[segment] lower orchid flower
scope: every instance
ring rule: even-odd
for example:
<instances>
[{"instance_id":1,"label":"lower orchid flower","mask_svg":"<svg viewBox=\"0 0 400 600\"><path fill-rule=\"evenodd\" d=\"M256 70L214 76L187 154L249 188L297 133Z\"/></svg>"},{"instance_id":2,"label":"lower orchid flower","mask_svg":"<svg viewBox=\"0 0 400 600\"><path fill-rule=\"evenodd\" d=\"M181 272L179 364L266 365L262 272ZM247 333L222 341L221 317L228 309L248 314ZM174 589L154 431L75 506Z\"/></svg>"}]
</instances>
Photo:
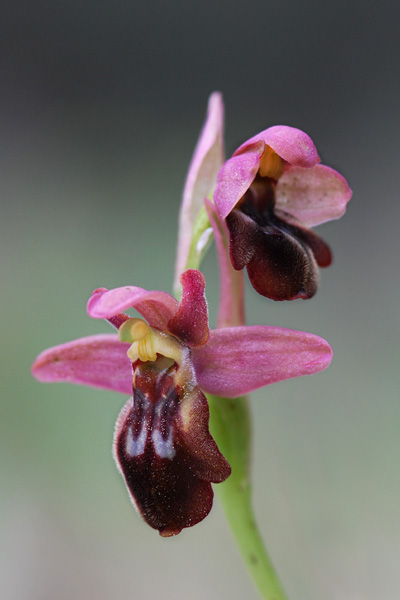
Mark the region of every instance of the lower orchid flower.
<instances>
[{"instance_id":1,"label":"lower orchid flower","mask_svg":"<svg viewBox=\"0 0 400 600\"><path fill-rule=\"evenodd\" d=\"M318 283L318 266L327 268L332 262L331 252L326 243L308 228L341 217L351 196L351 191L345 179L333 169L319 164L319 159L315 146L307 134L295 128L284 126L274 126L258 134L241 145L220 169L214 195L214 201L222 219L226 219L230 235L230 255L233 268L240 270L246 267L253 287L260 294L275 300L287 300L312 297L316 291Z\"/></svg>"},{"instance_id":2,"label":"lower orchid flower","mask_svg":"<svg viewBox=\"0 0 400 600\"><path fill-rule=\"evenodd\" d=\"M143 519L163 536L172 536L204 519L211 510L213 495L211 484L224 481L230 475L230 466L219 450L208 429L209 409L204 392L229 398L237 397L269 384L289 378L321 371L330 364L332 353L328 343L315 335L268 326L241 326L209 330L204 278L200 271L191 268L181 275L182 298L180 302L167 293L130 286L110 290L100 289L95 291L88 302L88 314L94 318L105 318L118 329L118 334L98 335L83 338L48 349L39 355L32 368L33 376L44 382L72 382L133 395L124 406L117 420L114 439L114 457L127 486L132 502ZM143 318L131 318L122 311L135 308Z\"/></svg>"}]
</instances>

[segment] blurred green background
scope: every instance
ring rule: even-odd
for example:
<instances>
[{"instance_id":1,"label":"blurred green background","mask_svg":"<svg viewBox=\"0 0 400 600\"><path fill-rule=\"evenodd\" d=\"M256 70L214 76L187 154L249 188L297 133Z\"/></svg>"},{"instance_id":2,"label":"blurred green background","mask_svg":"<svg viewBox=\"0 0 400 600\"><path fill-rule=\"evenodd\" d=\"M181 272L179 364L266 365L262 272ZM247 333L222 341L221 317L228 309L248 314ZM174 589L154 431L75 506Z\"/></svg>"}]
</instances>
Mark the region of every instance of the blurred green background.
<instances>
[{"instance_id":1,"label":"blurred green background","mask_svg":"<svg viewBox=\"0 0 400 600\"><path fill-rule=\"evenodd\" d=\"M30 364L42 349L77 337L110 331L107 324L87 318L84 305L93 288L132 284L171 291L178 211L185 175L205 114L208 95L216 89L223 92L226 105L226 154L247 138L274 123L300 127L313 137L323 161L345 174L355 194L343 219L317 229L334 248L335 264L322 274L320 289L314 300L280 304L260 298L247 286L247 322L284 326L317 333L330 341L336 353L331 367L321 374L278 384L253 394L254 442L254 501L262 532L291 600L398 600L400 593L400 439L398 275L399 239L398 147L399 131L398 5L388 2L248 1L160 2L34 2L5 0L1 23L1 193L0 246L2 319L0 429L0 597L12 600L114 600L125 599L255 600L257 596L236 549L218 503L203 523L173 539L162 539L136 516L110 454L114 423L125 398L112 393L62 384L42 385L30 377ZM214 248L204 264L211 317L215 322L218 286Z\"/></svg>"}]
</instances>

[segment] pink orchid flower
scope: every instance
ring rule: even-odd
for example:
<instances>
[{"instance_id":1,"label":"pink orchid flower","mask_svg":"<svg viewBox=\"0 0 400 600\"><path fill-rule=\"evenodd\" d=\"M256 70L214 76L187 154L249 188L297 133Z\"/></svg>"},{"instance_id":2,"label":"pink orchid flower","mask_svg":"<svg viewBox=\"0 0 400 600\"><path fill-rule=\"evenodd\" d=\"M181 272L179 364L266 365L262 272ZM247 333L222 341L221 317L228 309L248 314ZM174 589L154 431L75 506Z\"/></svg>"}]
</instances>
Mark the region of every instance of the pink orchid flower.
<instances>
[{"instance_id":1,"label":"pink orchid flower","mask_svg":"<svg viewBox=\"0 0 400 600\"><path fill-rule=\"evenodd\" d=\"M345 179L333 169L319 164L319 158L314 144L307 134L297 129L286 126L274 126L258 134L241 145L220 169L214 194L214 200L221 218L226 220L230 236L229 252L234 269L240 270L246 267L253 287L260 294L275 300L286 300L312 297L316 292L318 281L318 266L325 267L331 264L332 257L328 245L308 228L341 217L351 196L351 191Z\"/></svg>"},{"instance_id":2,"label":"pink orchid flower","mask_svg":"<svg viewBox=\"0 0 400 600\"><path fill-rule=\"evenodd\" d=\"M133 504L147 523L166 537L174 535L202 520L211 510L213 495L211 484L224 481L230 475L230 467L208 431L209 413L205 392L226 397L238 397L266 385L297 376L316 373L329 365L332 354L329 344L315 335L268 326L241 326L209 330L204 278L200 271L191 269L181 275L182 295L181 302L163 291L147 291L139 287L129 286L111 290L101 289L95 291L88 302L88 313L92 318L105 318L118 329L118 334L98 335L83 338L48 349L39 355L32 368L33 375L42 382L72 382L133 395L124 406L117 420L114 439L114 456L118 467L125 480ZM134 307L144 319L131 318L122 311Z\"/></svg>"}]
</instances>

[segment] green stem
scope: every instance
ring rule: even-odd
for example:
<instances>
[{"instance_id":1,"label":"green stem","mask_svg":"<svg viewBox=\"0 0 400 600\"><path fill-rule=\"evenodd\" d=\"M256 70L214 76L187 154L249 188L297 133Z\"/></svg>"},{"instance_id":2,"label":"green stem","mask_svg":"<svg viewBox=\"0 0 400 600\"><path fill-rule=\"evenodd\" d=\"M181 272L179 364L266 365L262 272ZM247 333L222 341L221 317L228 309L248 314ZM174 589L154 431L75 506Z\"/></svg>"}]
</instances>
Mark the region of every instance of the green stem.
<instances>
[{"instance_id":1,"label":"green stem","mask_svg":"<svg viewBox=\"0 0 400 600\"><path fill-rule=\"evenodd\" d=\"M243 557L263 600L287 600L287 596L283 590L271 561L268 555L257 527L253 511L251 499L252 492L249 473L251 434L250 414L246 397L230 399L207 395L210 407L210 430L218 445L220 450L230 463L232 470L231 476L224 482L218 485L216 489L235 538Z\"/></svg>"}]
</instances>

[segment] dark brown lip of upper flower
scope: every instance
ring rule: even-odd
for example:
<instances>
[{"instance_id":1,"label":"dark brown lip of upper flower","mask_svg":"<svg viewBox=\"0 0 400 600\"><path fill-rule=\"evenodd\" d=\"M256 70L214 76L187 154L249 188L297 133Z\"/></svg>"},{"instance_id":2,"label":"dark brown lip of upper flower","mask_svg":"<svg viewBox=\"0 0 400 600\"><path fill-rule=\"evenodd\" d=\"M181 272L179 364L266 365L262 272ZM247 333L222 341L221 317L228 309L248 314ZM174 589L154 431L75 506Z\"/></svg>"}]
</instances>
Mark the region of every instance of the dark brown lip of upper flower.
<instances>
[{"instance_id":1,"label":"dark brown lip of upper flower","mask_svg":"<svg viewBox=\"0 0 400 600\"><path fill-rule=\"evenodd\" d=\"M257 175L249 189L226 219L230 235L230 254L233 267L238 270L247 267L249 278L255 290L262 295L275 300L290 300L298 298L311 298L317 290L318 278L318 266L323 267L329 266L332 261L332 254L327 244L313 232L285 219L286 214L275 209L275 180Z\"/></svg>"}]
</instances>

